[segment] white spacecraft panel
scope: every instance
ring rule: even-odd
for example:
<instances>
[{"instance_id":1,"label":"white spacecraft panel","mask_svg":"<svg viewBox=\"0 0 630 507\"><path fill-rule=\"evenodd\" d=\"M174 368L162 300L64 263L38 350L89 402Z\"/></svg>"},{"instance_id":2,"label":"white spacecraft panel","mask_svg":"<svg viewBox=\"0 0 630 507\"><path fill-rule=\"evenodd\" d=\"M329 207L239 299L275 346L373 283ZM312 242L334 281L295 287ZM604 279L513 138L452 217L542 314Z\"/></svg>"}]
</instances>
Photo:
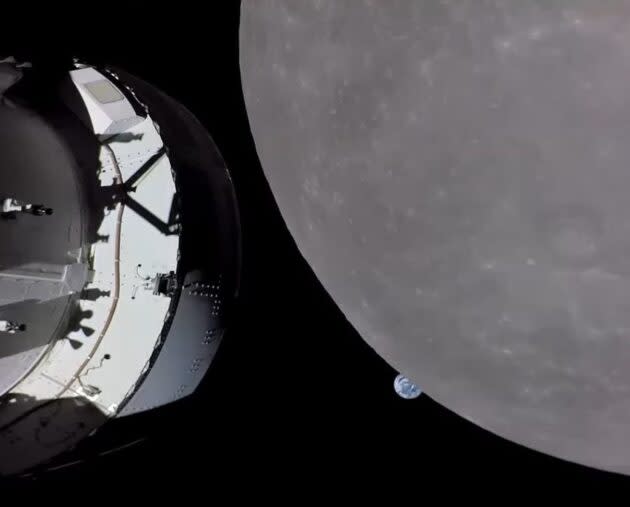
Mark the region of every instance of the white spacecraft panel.
<instances>
[{"instance_id":1,"label":"white spacecraft panel","mask_svg":"<svg viewBox=\"0 0 630 507\"><path fill-rule=\"evenodd\" d=\"M177 235L166 236L129 208L122 214L119 263L120 269L119 298L114 312L116 250L115 245L119 204L115 209L108 211L98 232L108 240L92 245L93 266L93 278L87 287L110 293L95 300L81 300L81 310L92 314L80 323L82 327L70 333L67 337L83 345L78 349L72 347L69 340L60 340L53 345L36 369L13 390L14 394L32 396L39 399L87 397L105 413L111 416L133 387L147 365L156 345L168 313L171 301L167 296L154 295L152 279L158 274L177 270L179 239ZM164 156L140 182L132 197L161 219L167 220L176 190L168 157ZM148 119L127 133L135 137L133 141L110 144L125 180L134 174L148 159L162 148L162 142L152 121ZM102 167L99 177L103 186L111 185L115 176L113 160L104 148L101 154Z\"/></svg>"},{"instance_id":2,"label":"white spacecraft panel","mask_svg":"<svg viewBox=\"0 0 630 507\"><path fill-rule=\"evenodd\" d=\"M6 306L6 317L29 325L19 340L32 330L36 337L53 335L50 343L35 350L37 361L21 366L22 358L10 358L23 377L13 376L0 400L0 453L6 458L0 465L0 475L18 473L70 449L112 417L128 415L160 406L193 393L206 372L221 340L225 325L225 294L232 296L232 284L238 282L238 273L224 278L240 257L236 210L232 193L223 194L229 179L215 146L205 134L200 135L196 120L184 111L164 98L152 103L153 92L140 81L125 80L147 92L139 95L159 121L159 127L135 104L127 90L94 69L81 67L59 82L59 97L97 137L84 142L91 150L103 146L96 165L93 150L87 155L77 148L76 158L86 163L74 175L87 176L88 192L78 196L75 213L70 213L68 236L78 240L61 251L61 264L55 259L33 263L25 260L0 273L7 302L29 295L34 298L28 305ZM191 268L188 256L180 263L179 199L176 192L180 185L197 189L197 199L186 203L186 212L203 214L186 225L192 238L213 231L230 240L227 246L235 255L221 255L211 262L201 259ZM80 124L70 124L68 111L62 111L61 135L86 135ZM72 182L60 186L65 192L53 206L56 218L65 203ZM65 237L65 230L46 236L43 249L47 251L53 238ZM235 229L215 223L217 209ZM87 238L80 234L82 223L71 218L85 215ZM102 192L97 191L94 175L98 176ZM69 254L75 264L64 265ZM178 167L177 181L171 163ZM41 173L48 175L47 162ZM48 184L55 189L60 181ZM177 111L176 121L169 115Z\"/></svg>"},{"instance_id":3,"label":"white spacecraft panel","mask_svg":"<svg viewBox=\"0 0 630 507\"><path fill-rule=\"evenodd\" d=\"M0 307L29 300L36 300L40 302L47 301L69 295L82 290L87 278L87 266L81 263L77 263L66 265L60 265L41 263L30 263L25 265L0 271Z\"/></svg>"},{"instance_id":4,"label":"white spacecraft panel","mask_svg":"<svg viewBox=\"0 0 630 507\"><path fill-rule=\"evenodd\" d=\"M91 127L96 135L113 135L122 133L142 122L143 118L137 115L132 106L115 84L110 81L93 67L86 67L70 71L70 77L80 94L87 109L91 122Z\"/></svg>"}]
</instances>

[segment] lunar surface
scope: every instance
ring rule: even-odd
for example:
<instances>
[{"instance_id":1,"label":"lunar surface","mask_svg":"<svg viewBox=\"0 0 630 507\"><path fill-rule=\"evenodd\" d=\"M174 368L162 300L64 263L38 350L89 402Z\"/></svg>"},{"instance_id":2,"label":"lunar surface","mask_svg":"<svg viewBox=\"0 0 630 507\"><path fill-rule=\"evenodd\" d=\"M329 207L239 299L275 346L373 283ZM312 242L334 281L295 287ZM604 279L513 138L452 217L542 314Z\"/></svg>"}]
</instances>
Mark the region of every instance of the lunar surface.
<instances>
[{"instance_id":1,"label":"lunar surface","mask_svg":"<svg viewBox=\"0 0 630 507\"><path fill-rule=\"evenodd\" d=\"M245 100L259 156L286 223L302 252L329 293L366 341L386 360L438 402L496 434L554 456L606 470L630 473L630 78L630 2L485 0L417 1L252 0L242 2L240 45Z\"/></svg>"}]
</instances>

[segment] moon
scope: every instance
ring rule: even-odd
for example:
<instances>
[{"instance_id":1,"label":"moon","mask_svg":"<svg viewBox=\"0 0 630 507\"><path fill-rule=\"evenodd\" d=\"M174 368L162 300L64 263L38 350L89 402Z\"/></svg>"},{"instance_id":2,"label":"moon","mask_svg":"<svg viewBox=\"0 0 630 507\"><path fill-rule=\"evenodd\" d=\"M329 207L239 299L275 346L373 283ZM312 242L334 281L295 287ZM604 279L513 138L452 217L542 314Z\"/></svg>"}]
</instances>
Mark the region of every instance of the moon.
<instances>
[{"instance_id":1,"label":"moon","mask_svg":"<svg viewBox=\"0 0 630 507\"><path fill-rule=\"evenodd\" d=\"M519 0L414 2L401 1L260 0L241 3L240 60L245 101L259 157L284 219L300 250L334 300L361 335L383 358L437 401L489 431L547 454L601 469L630 474L630 2L620 0L601 3L586 1L523 2Z\"/></svg>"}]
</instances>

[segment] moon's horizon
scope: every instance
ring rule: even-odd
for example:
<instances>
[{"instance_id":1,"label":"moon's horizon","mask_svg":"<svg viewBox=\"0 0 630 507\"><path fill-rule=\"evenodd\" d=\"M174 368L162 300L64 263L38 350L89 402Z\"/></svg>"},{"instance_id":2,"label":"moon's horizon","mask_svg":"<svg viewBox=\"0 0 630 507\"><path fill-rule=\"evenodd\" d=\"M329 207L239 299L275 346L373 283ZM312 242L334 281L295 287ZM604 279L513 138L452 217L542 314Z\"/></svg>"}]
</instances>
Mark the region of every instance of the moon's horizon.
<instances>
[{"instance_id":1,"label":"moon's horizon","mask_svg":"<svg viewBox=\"0 0 630 507\"><path fill-rule=\"evenodd\" d=\"M263 0L242 3L240 42L244 93L258 154L284 218L300 250L330 294L363 338L389 363L419 385L429 396L484 428L513 441L557 457L601 469L630 474L630 182L629 159L630 95L627 84L630 73L630 2L616 1L596 5L587 1L529 2L369 2Z\"/></svg>"}]
</instances>

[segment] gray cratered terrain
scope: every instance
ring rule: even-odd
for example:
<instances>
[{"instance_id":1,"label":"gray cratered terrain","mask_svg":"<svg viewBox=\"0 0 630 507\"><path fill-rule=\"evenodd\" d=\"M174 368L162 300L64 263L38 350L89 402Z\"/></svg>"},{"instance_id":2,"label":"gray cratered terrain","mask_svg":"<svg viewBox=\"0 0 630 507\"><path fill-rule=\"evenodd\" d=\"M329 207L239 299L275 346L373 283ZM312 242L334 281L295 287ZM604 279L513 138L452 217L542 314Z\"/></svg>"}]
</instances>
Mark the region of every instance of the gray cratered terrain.
<instances>
[{"instance_id":1,"label":"gray cratered terrain","mask_svg":"<svg viewBox=\"0 0 630 507\"><path fill-rule=\"evenodd\" d=\"M243 2L240 41L244 94L259 156L287 224L305 258L350 321L377 352L439 402L482 427L514 441L561 458L607 470L630 473L630 71L630 1L380 1L253 0Z\"/></svg>"}]
</instances>

